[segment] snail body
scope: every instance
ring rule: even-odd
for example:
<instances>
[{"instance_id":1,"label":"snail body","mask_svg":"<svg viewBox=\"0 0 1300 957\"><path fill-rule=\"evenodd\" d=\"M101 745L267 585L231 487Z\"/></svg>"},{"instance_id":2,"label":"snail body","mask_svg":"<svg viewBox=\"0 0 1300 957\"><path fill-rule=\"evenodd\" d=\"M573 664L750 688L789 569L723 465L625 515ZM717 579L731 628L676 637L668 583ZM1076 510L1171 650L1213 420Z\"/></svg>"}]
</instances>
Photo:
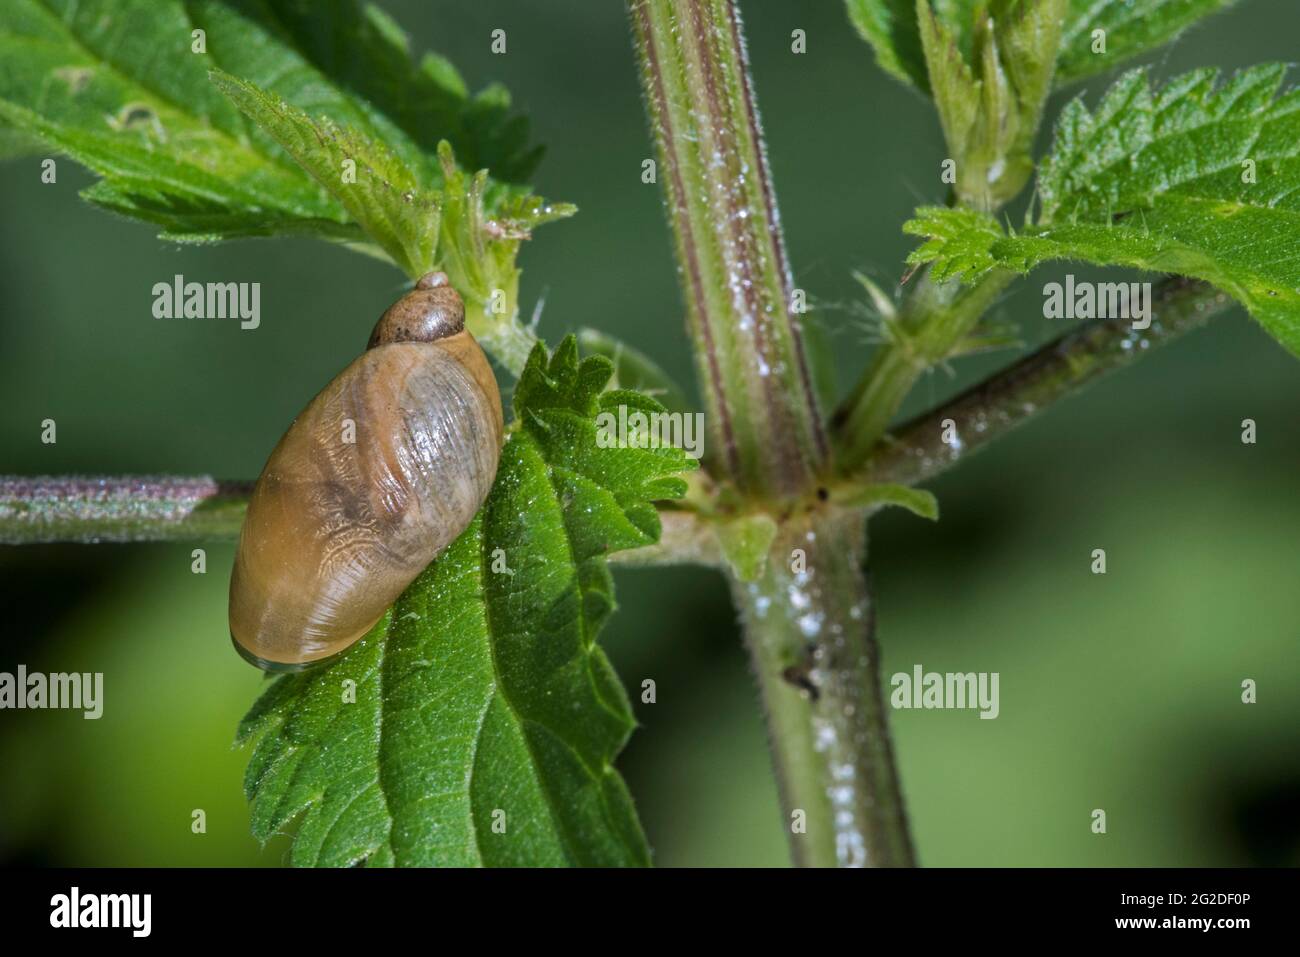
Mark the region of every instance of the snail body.
<instances>
[{"instance_id":1,"label":"snail body","mask_svg":"<svg viewBox=\"0 0 1300 957\"><path fill-rule=\"evenodd\" d=\"M326 386L296 418L271 455L254 487L241 533L231 581L229 616L233 644L246 659L267 670L297 670L339 654L368 632L416 576L468 526L490 491L504 435L499 391L484 353L464 327L464 305L442 273L430 273L379 318L366 351Z\"/></svg>"}]
</instances>

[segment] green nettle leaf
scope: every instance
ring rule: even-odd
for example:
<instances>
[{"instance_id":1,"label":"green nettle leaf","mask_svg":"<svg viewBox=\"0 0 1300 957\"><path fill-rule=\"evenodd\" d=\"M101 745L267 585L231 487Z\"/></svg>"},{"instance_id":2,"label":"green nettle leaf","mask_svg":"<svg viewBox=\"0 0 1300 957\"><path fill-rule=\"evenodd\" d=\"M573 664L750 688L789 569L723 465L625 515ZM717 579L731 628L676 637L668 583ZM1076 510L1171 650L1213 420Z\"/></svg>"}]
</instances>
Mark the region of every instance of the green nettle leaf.
<instances>
[{"instance_id":1,"label":"green nettle leaf","mask_svg":"<svg viewBox=\"0 0 1300 957\"><path fill-rule=\"evenodd\" d=\"M915 217L904 224L903 229L906 234L923 237L925 242L909 254L907 261L912 265L929 264L932 279L939 282L957 278L973 284L1004 263L994 248L1000 241L1008 238L995 218L984 212L963 207L954 208L926 206L917 209ZM1008 263L1009 268L1018 268L1021 263Z\"/></svg>"},{"instance_id":2,"label":"green nettle leaf","mask_svg":"<svg viewBox=\"0 0 1300 957\"><path fill-rule=\"evenodd\" d=\"M653 501L681 497L687 485L678 475L695 464L676 447L602 447L596 417L626 403L662 412L652 400L631 392L601 392L614 370L603 356L578 360L576 341L570 336L548 360L544 347L535 348L515 389L515 420L489 500L469 528L411 585L384 619L337 662L314 671L279 678L240 725L239 741L255 743L246 778L254 834L263 841L301 816L291 856L297 865L645 865L650 856L628 793L612 764L635 724L627 696L595 638L614 608L612 579L605 560L610 553L654 543L661 529Z\"/></svg>"},{"instance_id":3,"label":"green nettle leaf","mask_svg":"<svg viewBox=\"0 0 1300 957\"><path fill-rule=\"evenodd\" d=\"M417 61L412 58L408 39L401 27L375 4L350 0L330 0L326 3L291 0L187 0L197 19L218 6L233 7L240 16L291 47L335 86L366 109L387 142L394 126L424 156L433 155L441 141L450 143L467 170L490 169L497 182L527 184L542 155L543 147L530 144L529 122L523 115L512 113L510 93L499 84L491 84L472 96L454 65L441 56L427 52ZM320 90L299 101L273 84L269 88L313 114ZM250 71L226 69L259 82Z\"/></svg>"},{"instance_id":4,"label":"green nettle leaf","mask_svg":"<svg viewBox=\"0 0 1300 957\"><path fill-rule=\"evenodd\" d=\"M1038 186L1043 208L1037 223L1018 233L1006 231L990 216L967 210L924 208L904 229L928 240L908 258L913 264L930 263L936 279L960 276L971 282L998 268L1026 272L1045 260L1062 258L1183 275L1206 280L1236 298L1286 347L1300 355L1300 262L1293 252L1300 244L1300 90L1277 95L1286 69L1281 65L1263 65L1243 71L1221 85L1217 70L1194 70L1153 91L1145 71L1133 71L1120 79L1093 112L1077 100L1066 108L1057 126L1054 150L1042 165Z\"/></svg>"},{"instance_id":5,"label":"green nettle leaf","mask_svg":"<svg viewBox=\"0 0 1300 957\"><path fill-rule=\"evenodd\" d=\"M490 167L498 181L517 182L530 172L540 154L528 146L525 122L510 115L508 96L498 87L472 97L450 64L432 55L413 63L402 32L378 10L347 0L312 6L287 0L7 0L0 8L0 122L8 128L0 141L11 152L33 136L87 166L103 178L84 195L109 210L158 225L167 238L189 241L300 234L378 246L400 260L390 230L374 222L394 212L387 202L364 223L359 213L375 196L360 181L350 199L329 183L344 172L324 165L356 152L395 187L413 183L433 192L444 185L443 165L434 151L445 140L469 169ZM230 76L223 85L267 130L247 118L208 79L213 70ZM519 188L484 189L489 203L519 203ZM321 137L312 149L300 117L311 116ZM429 208L414 201L402 218L419 219Z\"/></svg>"},{"instance_id":6,"label":"green nettle leaf","mask_svg":"<svg viewBox=\"0 0 1300 957\"><path fill-rule=\"evenodd\" d=\"M1300 167L1295 161L1300 152L1300 94L1293 92L1276 100L1287 69L1283 64L1265 64L1241 71L1222 84L1216 69L1199 69L1174 78L1155 91L1145 70L1130 71L1118 80L1092 112L1079 97L1066 106L1057 124L1052 151L1042 164L1038 183L1043 220L1103 221L1170 196L1251 197L1269 207L1295 187ZM1248 177L1247 159L1264 168Z\"/></svg>"},{"instance_id":7,"label":"green nettle leaf","mask_svg":"<svg viewBox=\"0 0 1300 957\"><path fill-rule=\"evenodd\" d=\"M1070 7L1062 38L1057 77L1059 83L1066 83L1110 68L1146 50L1167 43L1196 21L1231 6L1237 0L1069 0Z\"/></svg>"},{"instance_id":8,"label":"green nettle leaf","mask_svg":"<svg viewBox=\"0 0 1300 957\"><path fill-rule=\"evenodd\" d=\"M219 71L212 71L212 81L246 115L265 131L337 200L349 216L407 275L416 276L430 270L434 263L434 248L438 235L439 195L426 191L413 173L384 146L353 130L341 128L327 119L315 120L276 97L247 82Z\"/></svg>"},{"instance_id":9,"label":"green nettle leaf","mask_svg":"<svg viewBox=\"0 0 1300 957\"><path fill-rule=\"evenodd\" d=\"M910 0L846 0L850 20L859 33L873 48L880 66L895 77L928 92L929 86L925 59L921 47L914 5Z\"/></svg>"},{"instance_id":10,"label":"green nettle leaf","mask_svg":"<svg viewBox=\"0 0 1300 957\"><path fill-rule=\"evenodd\" d=\"M652 397L672 412L687 412L690 408L684 390L649 356L600 330L585 328L577 332L579 343L585 353L602 355L610 359L614 366L613 387L632 390Z\"/></svg>"},{"instance_id":11,"label":"green nettle leaf","mask_svg":"<svg viewBox=\"0 0 1300 957\"><path fill-rule=\"evenodd\" d=\"M37 151L40 146L40 140L30 134L0 124L0 160L29 155Z\"/></svg>"}]
</instances>

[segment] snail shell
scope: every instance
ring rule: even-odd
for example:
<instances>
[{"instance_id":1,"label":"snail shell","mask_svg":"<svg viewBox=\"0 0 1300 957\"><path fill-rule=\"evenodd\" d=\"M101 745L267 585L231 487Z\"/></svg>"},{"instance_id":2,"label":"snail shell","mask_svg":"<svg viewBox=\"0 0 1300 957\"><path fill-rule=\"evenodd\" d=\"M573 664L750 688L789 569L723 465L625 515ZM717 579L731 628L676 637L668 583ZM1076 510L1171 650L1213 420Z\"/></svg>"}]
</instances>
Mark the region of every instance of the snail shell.
<instances>
[{"instance_id":1,"label":"snail shell","mask_svg":"<svg viewBox=\"0 0 1300 957\"><path fill-rule=\"evenodd\" d=\"M490 491L504 435L500 396L486 356L464 326L464 305L443 273L430 273L379 318L366 351L326 386L294 421L271 455L252 492L235 559L229 602L230 631L236 648L249 661L267 670L297 670L337 655L367 633L416 576L469 524Z\"/></svg>"}]
</instances>

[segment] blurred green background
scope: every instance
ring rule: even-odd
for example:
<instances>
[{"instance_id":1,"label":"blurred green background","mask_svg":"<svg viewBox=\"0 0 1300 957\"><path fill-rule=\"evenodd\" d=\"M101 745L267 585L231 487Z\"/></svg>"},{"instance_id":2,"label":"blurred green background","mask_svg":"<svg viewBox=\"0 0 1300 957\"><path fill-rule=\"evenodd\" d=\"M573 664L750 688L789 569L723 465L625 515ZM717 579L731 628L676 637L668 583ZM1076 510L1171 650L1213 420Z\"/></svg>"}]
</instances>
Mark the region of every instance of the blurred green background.
<instances>
[{"instance_id":1,"label":"blurred green background","mask_svg":"<svg viewBox=\"0 0 1300 957\"><path fill-rule=\"evenodd\" d=\"M1238 311L1058 408L933 485L944 510L938 525L887 513L873 524L872 553L886 670L999 671L1002 715L983 722L972 712L894 712L892 724L919 855L929 865L1143 865L1300 863L1300 587L1296 363ZM39 183L39 157L1 166L0 473L200 473L251 478L299 407L360 350L374 318L403 285L395 270L340 249L300 240L183 249L81 204L76 191L91 179L61 159L56 186ZM233 728L264 682L230 650L224 613L231 547L210 547L207 575L190 574L190 545L0 548L1 669L105 672L105 717L91 722L72 712L0 712L0 861L36 864L281 864L284 839L261 850L249 835ZM602 328L645 350L686 383L693 378L659 190L640 183L640 162L651 153L620 3L385 2L421 48L448 54L475 87L497 78L508 85L549 151L535 181L541 194L578 203L576 219L543 228L523 253L525 310L544 295L543 334L552 341L582 325ZM882 74L848 25L841 2L744 4L752 64L797 284L808 290L840 364L842 390L870 351L851 269L892 284L911 245L898 228L916 203L940 200L941 133L929 106ZM661 865L782 865L787 855L756 699L721 577L703 569L619 571L621 607L604 639L626 684L657 680L658 704L636 706L641 724L621 762ZM1300 9L1286 0L1249 0L1151 59L1161 76L1205 63L1229 67L1294 57ZM262 283L262 327L153 320L151 286L180 272L193 279ZM999 307L1032 344L1060 331L1041 320L1041 287L1068 269L1043 269ZM967 361L922 383L908 409L924 408L1013 357L1006 353ZM508 30L509 55L490 55L489 32ZM40 444L39 421L57 419L58 445ZM1240 419L1259 422L1258 445L1239 442ZM1107 548L1109 574L1089 573L1094 547ZM1240 682L1258 680L1259 704L1240 704ZM1090 811L1107 809L1109 833L1090 834ZM790 30L807 30L808 53L790 53ZM207 811L207 834L190 833L193 808Z\"/></svg>"}]
</instances>

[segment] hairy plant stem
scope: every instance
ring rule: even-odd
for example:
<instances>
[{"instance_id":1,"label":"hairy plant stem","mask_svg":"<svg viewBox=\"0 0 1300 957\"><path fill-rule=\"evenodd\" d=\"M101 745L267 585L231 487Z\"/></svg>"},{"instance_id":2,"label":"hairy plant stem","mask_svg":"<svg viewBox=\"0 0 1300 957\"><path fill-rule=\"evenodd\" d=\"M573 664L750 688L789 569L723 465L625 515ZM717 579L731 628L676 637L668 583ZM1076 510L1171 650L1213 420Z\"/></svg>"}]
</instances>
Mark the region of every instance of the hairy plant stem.
<instances>
[{"instance_id":1,"label":"hairy plant stem","mask_svg":"<svg viewBox=\"0 0 1300 957\"><path fill-rule=\"evenodd\" d=\"M204 542L234 541L238 538L253 482L216 480L208 476L0 476L0 546L59 543ZM660 511L662 534L658 544L631 551L611 554L610 561L635 566L690 563L709 566L722 564L716 540L710 527L690 511L667 506Z\"/></svg>"},{"instance_id":2,"label":"hairy plant stem","mask_svg":"<svg viewBox=\"0 0 1300 957\"><path fill-rule=\"evenodd\" d=\"M0 476L0 544L76 543L221 540L237 538L253 483L242 481L220 481L207 476Z\"/></svg>"},{"instance_id":3,"label":"hairy plant stem","mask_svg":"<svg viewBox=\"0 0 1300 957\"><path fill-rule=\"evenodd\" d=\"M878 660L868 629L869 600L862 574L863 514L796 510L825 476L829 450L805 357L798 320L790 312L792 285L734 0L632 0L630 10L647 108L658 147L659 161L700 379L706 397L718 478L737 490L757 509L784 516L762 581L751 585L731 578L767 715L771 747L786 814L796 863L810 865L910 864L911 853L880 700ZM795 547L811 553L803 569L787 573ZM789 682L790 668L807 672L799 687Z\"/></svg>"},{"instance_id":4,"label":"hairy plant stem","mask_svg":"<svg viewBox=\"0 0 1300 957\"><path fill-rule=\"evenodd\" d=\"M632 0L630 10L645 100L658 150L657 180L662 184L673 232L690 333L707 408L715 472L755 499L792 499L807 491L826 461L827 444L808 368L799 321L790 310L792 285L737 13L732 0Z\"/></svg>"},{"instance_id":5,"label":"hairy plant stem","mask_svg":"<svg viewBox=\"0 0 1300 957\"><path fill-rule=\"evenodd\" d=\"M914 862L898 777L894 766L879 678L879 654L874 635L874 611L864 571L865 525L861 512L819 511L783 524L760 581L732 583L768 719L769 735L793 858L800 866L912 866Z\"/></svg>"},{"instance_id":6,"label":"hairy plant stem","mask_svg":"<svg viewBox=\"0 0 1300 957\"><path fill-rule=\"evenodd\" d=\"M856 482L918 484L940 473L1059 400L1078 391L1112 371L1123 368L1160 346L1202 325L1234 304L1225 294L1201 282L1174 276L1159 283L1153 292L1152 320L1149 329L1137 330L1126 320L1101 320L1090 322L1052 341L1016 363L938 407L900 426L891 439L879 445L855 477ZM945 441L945 423L951 424L950 439Z\"/></svg>"}]
</instances>

